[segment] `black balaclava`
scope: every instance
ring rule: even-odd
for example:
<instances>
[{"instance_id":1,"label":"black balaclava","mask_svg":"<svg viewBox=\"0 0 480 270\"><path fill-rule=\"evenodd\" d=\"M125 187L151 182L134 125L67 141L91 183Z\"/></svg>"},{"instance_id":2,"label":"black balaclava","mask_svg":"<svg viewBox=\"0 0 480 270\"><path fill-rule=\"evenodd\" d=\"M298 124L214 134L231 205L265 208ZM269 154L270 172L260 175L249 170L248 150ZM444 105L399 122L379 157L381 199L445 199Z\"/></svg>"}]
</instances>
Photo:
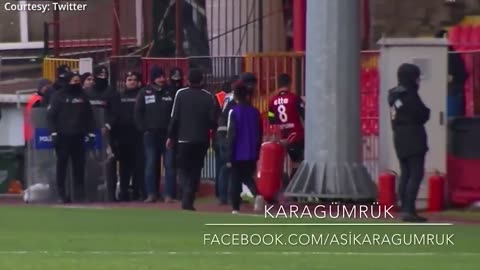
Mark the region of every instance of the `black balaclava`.
<instances>
[{"instance_id":1,"label":"black balaclava","mask_svg":"<svg viewBox=\"0 0 480 270\"><path fill-rule=\"evenodd\" d=\"M80 75L76 73L70 72L69 72L65 74L65 79L66 83L65 87L65 91L72 93L77 92L81 92L82 90L82 86L80 83L74 84L70 84L71 79L76 76L80 77Z\"/></svg>"},{"instance_id":2,"label":"black balaclava","mask_svg":"<svg viewBox=\"0 0 480 270\"><path fill-rule=\"evenodd\" d=\"M62 65L58 67L56 71L57 77L57 79L55 83L59 89L60 88L64 86L64 85L68 83L68 81L66 81L65 76L67 73L71 72L70 67L66 65Z\"/></svg>"},{"instance_id":3,"label":"black balaclava","mask_svg":"<svg viewBox=\"0 0 480 270\"><path fill-rule=\"evenodd\" d=\"M171 83L176 89L177 90L183 87L183 70L177 67L170 70L170 81Z\"/></svg>"},{"instance_id":4,"label":"black balaclava","mask_svg":"<svg viewBox=\"0 0 480 270\"><path fill-rule=\"evenodd\" d=\"M95 83L95 89L100 90L104 90L108 87L109 81L108 82L109 77L108 68L102 65L97 67L96 67L94 71Z\"/></svg>"},{"instance_id":5,"label":"black balaclava","mask_svg":"<svg viewBox=\"0 0 480 270\"><path fill-rule=\"evenodd\" d=\"M421 72L418 66L412 64L406 63L404 63L398 68L397 75L399 85L406 87L409 90L413 90L417 91L419 87L419 85L417 81L421 74Z\"/></svg>"}]
</instances>

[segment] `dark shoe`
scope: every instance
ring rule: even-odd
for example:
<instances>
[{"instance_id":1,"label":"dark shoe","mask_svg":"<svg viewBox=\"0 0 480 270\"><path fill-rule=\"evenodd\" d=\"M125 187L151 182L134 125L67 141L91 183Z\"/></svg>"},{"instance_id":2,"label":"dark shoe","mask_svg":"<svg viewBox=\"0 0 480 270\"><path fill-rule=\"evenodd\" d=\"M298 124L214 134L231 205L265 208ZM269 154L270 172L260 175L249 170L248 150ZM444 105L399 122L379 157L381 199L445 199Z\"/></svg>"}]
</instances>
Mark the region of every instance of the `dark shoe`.
<instances>
[{"instance_id":1,"label":"dark shoe","mask_svg":"<svg viewBox=\"0 0 480 270\"><path fill-rule=\"evenodd\" d=\"M408 214L404 216L403 216L402 220L405 222L419 223L423 223L428 221L428 219L424 217L420 216L416 214Z\"/></svg>"},{"instance_id":2,"label":"dark shoe","mask_svg":"<svg viewBox=\"0 0 480 270\"><path fill-rule=\"evenodd\" d=\"M72 202L71 199L65 196L61 196L59 200L58 201L59 204L70 204Z\"/></svg>"},{"instance_id":3,"label":"dark shoe","mask_svg":"<svg viewBox=\"0 0 480 270\"><path fill-rule=\"evenodd\" d=\"M186 211L196 211L196 209L192 206L182 206L182 209Z\"/></svg>"}]
</instances>

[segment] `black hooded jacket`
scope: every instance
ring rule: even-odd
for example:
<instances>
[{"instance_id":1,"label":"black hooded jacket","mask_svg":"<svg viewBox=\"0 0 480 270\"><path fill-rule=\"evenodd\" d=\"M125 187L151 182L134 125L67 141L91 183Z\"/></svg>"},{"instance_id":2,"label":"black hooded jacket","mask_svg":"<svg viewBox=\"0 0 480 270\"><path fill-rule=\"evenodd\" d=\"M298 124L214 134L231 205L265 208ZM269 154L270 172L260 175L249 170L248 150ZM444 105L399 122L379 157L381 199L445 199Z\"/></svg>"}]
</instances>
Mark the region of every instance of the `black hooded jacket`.
<instances>
[{"instance_id":1,"label":"black hooded jacket","mask_svg":"<svg viewBox=\"0 0 480 270\"><path fill-rule=\"evenodd\" d=\"M79 87L74 89L71 85L67 85L64 89L55 93L52 98L51 103L47 110L47 115L48 125L51 132L66 135L84 135L94 132L95 124L92 108L89 102L88 98L82 90L80 85L76 85Z\"/></svg>"},{"instance_id":2,"label":"black hooded jacket","mask_svg":"<svg viewBox=\"0 0 480 270\"><path fill-rule=\"evenodd\" d=\"M141 90L139 87L135 89L125 90L120 94L121 102L118 121L118 127L122 132L121 138L132 139L139 134L135 121L134 113L135 111L135 105L139 94Z\"/></svg>"},{"instance_id":3,"label":"black hooded jacket","mask_svg":"<svg viewBox=\"0 0 480 270\"><path fill-rule=\"evenodd\" d=\"M396 150L397 156L402 159L417 155L424 155L428 150L427 134L424 125L428 122L430 115L430 109L428 109L419 96L417 80L420 76L420 71L417 66L410 64L402 64L398 71L398 77L399 85L389 91L388 98L388 103L391 109L391 120L393 132L394 145Z\"/></svg>"},{"instance_id":4,"label":"black hooded jacket","mask_svg":"<svg viewBox=\"0 0 480 270\"><path fill-rule=\"evenodd\" d=\"M102 88L97 85L91 89L86 90L86 94L90 100L91 105L95 108L105 108L105 126L109 128L113 128L117 126L119 112L120 110L120 94L116 90L111 87L102 86Z\"/></svg>"},{"instance_id":5,"label":"black hooded jacket","mask_svg":"<svg viewBox=\"0 0 480 270\"><path fill-rule=\"evenodd\" d=\"M149 85L142 89L139 93L135 107L135 121L138 129L143 132L150 131L155 132L159 132L166 135L170 119L175 95L173 89L168 86L167 85L161 88L153 85Z\"/></svg>"}]
</instances>

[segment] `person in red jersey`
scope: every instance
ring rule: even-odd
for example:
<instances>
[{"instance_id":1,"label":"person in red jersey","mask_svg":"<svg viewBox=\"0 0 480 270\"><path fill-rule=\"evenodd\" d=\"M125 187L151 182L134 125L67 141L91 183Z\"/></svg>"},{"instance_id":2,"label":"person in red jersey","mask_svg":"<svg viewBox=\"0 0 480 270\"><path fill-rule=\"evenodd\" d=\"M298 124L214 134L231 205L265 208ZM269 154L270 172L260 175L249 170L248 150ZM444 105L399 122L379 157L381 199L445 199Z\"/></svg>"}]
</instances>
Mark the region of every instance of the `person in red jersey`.
<instances>
[{"instance_id":1,"label":"person in red jersey","mask_svg":"<svg viewBox=\"0 0 480 270\"><path fill-rule=\"evenodd\" d=\"M269 103L269 109L268 116L271 125L278 125L281 132L281 141L286 144L286 149L290 158L294 162L290 178L294 176L300 162L302 162L304 158L304 122L305 116L304 103L301 97L292 92L291 91L291 79L289 75L285 74L281 74L278 78L278 91L271 99Z\"/></svg>"}]
</instances>

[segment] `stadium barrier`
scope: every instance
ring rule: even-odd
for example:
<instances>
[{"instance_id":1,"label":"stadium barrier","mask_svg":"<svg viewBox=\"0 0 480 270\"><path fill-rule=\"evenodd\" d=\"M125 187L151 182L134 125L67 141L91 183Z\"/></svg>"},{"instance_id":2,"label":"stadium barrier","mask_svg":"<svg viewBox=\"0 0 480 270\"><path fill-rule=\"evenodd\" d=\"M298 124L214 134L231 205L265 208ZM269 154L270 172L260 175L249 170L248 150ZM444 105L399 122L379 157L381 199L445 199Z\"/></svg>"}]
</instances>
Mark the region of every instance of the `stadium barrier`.
<instances>
[{"instance_id":1,"label":"stadium barrier","mask_svg":"<svg viewBox=\"0 0 480 270\"><path fill-rule=\"evenodd\" d=\"M57 193L56 176L56 156L50 133L47 127L47 112L45 108L32 108L30 123L34 132L33 138L26 142L26 182L24 199L30 203L44 203L53 202L58 199ZM106 138L102 135L100 127L104 126L104 109L94 108L94 114L97 125L95 132L97 137L95 144L87 148L85 168L85 178L84 182L85 190L85 199L90 202L103 201L107 200L106 187L106 164L109 158L106 154ZM66 180L66 189L74 201L78 200L78 193L74 188L71 167L69 164L69 169Z\"/></svg>"},{"instance_id":2,"label":"stadium barrier","mask_svg":"<svg viewBox=\"0 0 480 270\"><path fill-rule=\"evenodd\" d=\"M57 58L44 58L43 63L43 77L52 81L55 81L57 77L56 71L59 66L63 65L67 65L71 71L78 72L81 74L87 72L92 72L93 66L93 60L90 58L71 59Z\"/></svg>"}]
</instances>

